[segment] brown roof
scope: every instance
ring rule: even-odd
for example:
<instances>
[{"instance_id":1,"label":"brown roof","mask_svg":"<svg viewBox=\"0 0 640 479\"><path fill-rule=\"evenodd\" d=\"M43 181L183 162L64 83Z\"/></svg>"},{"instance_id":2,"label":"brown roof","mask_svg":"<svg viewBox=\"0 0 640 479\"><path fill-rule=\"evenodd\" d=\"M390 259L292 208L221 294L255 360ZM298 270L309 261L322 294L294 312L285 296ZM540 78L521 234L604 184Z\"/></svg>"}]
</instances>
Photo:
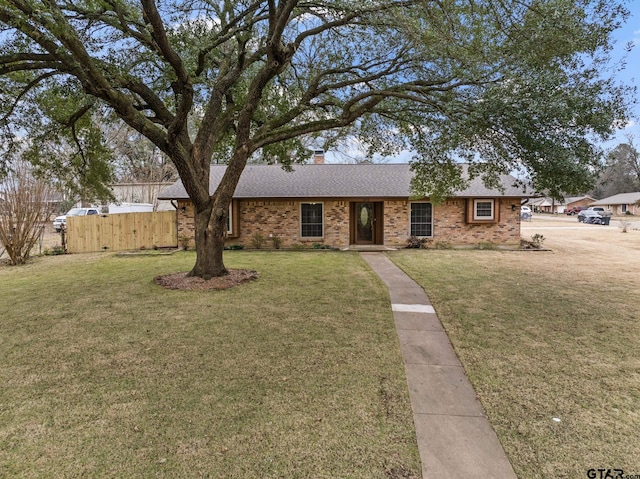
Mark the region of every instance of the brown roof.
<instances>
[{"instance_id":1,"label":"brown roof","mask_svg":"<svg viewBox=\"0 0 640 479\"><path fill-rule=\"evenodd\" d=\"M248 165L243 172L233 197L240 199L263 198L338 198L361 197L407 198L412 196L410 185L413 174L408 164L306 164L293 166L293 172L287 172L279 165ZM455 194L458 197L523 197L527 196L520 187L515 187L516 178L505 174L502 179L503 191L486 188L480 178L473 179L468 188ZM158 199L189 199L181 181L177 182L159 192ZM210 194L215 191L226 169L226 165L211 165Z\"/></svg>"}]
</instances>

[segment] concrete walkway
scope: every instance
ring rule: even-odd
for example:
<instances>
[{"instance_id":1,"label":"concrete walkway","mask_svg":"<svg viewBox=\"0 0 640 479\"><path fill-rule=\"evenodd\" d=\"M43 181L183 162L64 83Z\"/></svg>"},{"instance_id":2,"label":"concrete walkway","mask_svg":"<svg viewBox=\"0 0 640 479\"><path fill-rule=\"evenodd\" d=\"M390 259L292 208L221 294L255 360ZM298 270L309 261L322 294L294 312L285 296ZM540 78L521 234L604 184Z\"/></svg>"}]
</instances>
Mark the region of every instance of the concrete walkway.
<instances>
[{"instance_id":1,"label":"concrete walkway","mask_svg":"<svg viewBox=\"0 0 640 479\"><path fill-rule=\"evenodd\" d=\"M410 394L424 479L440 478L517 479L515 474L491 425L487 419L461 364L424 290L383 254L364 252L360 253L389 288L392 309L404 362Z\"/></svg>"}]
</instances>

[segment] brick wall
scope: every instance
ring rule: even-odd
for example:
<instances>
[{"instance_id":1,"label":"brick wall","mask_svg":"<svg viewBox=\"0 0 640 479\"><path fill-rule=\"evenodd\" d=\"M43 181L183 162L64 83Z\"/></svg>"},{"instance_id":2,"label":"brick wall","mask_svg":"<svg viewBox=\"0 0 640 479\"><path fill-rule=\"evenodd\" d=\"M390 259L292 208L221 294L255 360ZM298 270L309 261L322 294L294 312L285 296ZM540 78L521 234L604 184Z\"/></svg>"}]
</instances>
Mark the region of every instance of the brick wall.
<instances>
[{"instance_id":1,"label":"brick wall","mask_svg":"<svg viewBox=\"0 0 640 479\"><path fill-rule=\"evenodd\" d=\"M499 223L479 224L466 224L466 213L467 201L463 199L454 199L448 200L434 208L434 242L442 241L449 242L454 245L471 245L481 243L492 243L502 245L520 245L520 204L519 199L511 199L507 198L498 200L496 204L497 213L500 219ZM516 205L516 209L512 212L512 205Z\"/></svg>"},{"instance_id":2,"label":"brick wall","mask_svg":"<svg viewBox=\"0 0 640 479\"><path fill-rule=\"evenodd\" d=\"M250 248L252 237L256 234L261 234L266 240L265 247L271 247L270 235L276 235L282 239L282 247L290 247L296 244L320 243L336 247L344 247L348 245L349 231L349 203L345 201L319 201L315 200L303 201L239 201L239 237L229 239L229 243L241 243ZM324 238L302 238L300 228L300 206L301 202L322 203L324 215Z\"/></svg>"},{"instance_id":3,"label":"brick wall","mask_svg":"<svg viewBox=\"0 0 640 479\"><path fill-rule=\"evenodd\" d=\"M349 217L349 200L328 200L322 201L324 209L324 239L302 238L300 234L300 202L320 202L316 200L264 201L241 200L236 203L237 210L234 214L234 232L239 234L228 238L227 244L241 243L248 249L252 246L252 237L258 233L265 238L264 248L271 248L270 235L277 235L282 239L281 247L285 248L298 244L319 243L342 248L349 245L350 238ZM500 223L486 224L466 224L466 199L452 199L433 207L433 241L450 243L452 245L470 245L480 243L491 243L503 245L517 245L520 241L519 199L506 199L497 200L496 207L499 212ZM410 202L403 200L386 200L384 204L384 244L390 246L405 246L409 236ZM178 201L178 238L189 237L193 246L194 229L193 207L190 201ZM517 205L516 211L512 211L513 204ZM184 205L185 212L180 211Z\"/></svg>"}]
</instances>

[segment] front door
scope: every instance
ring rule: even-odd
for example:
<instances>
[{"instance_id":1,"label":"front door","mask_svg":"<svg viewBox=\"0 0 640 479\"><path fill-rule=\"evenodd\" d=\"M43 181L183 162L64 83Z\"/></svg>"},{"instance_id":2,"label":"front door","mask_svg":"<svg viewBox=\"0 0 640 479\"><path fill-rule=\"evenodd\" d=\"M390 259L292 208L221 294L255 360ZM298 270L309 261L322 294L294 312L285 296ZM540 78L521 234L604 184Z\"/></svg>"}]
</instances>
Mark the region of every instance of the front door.
<instances>
[{"instance_id":1,"label":"front door","mask_svg":"<svg viewBox=\"0 0 640 479\"><path fill-rule=\"evenodd\" d=\"M355 203L355 244L374 244L375 240L375 214L374 203L371 202Z\"/></svg>"}]
</instances>

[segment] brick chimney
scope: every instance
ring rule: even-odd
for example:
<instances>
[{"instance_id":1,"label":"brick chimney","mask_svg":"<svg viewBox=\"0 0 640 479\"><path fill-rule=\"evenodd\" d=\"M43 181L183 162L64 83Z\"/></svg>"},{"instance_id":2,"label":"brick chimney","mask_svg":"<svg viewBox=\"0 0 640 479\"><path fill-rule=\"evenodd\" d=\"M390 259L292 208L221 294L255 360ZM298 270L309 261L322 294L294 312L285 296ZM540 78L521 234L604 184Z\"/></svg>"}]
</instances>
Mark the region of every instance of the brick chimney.
<instances>
[{"instance_id":1,"label":"brick chimney","mask_svg":"<svg viewBox=\"0 0 640 479\"><path fill-rule=\"evenodd\" d=\"M325 159L323 150L315 150L313 154L313 164L324 164Z\"/></svg>"}]
</instances>

